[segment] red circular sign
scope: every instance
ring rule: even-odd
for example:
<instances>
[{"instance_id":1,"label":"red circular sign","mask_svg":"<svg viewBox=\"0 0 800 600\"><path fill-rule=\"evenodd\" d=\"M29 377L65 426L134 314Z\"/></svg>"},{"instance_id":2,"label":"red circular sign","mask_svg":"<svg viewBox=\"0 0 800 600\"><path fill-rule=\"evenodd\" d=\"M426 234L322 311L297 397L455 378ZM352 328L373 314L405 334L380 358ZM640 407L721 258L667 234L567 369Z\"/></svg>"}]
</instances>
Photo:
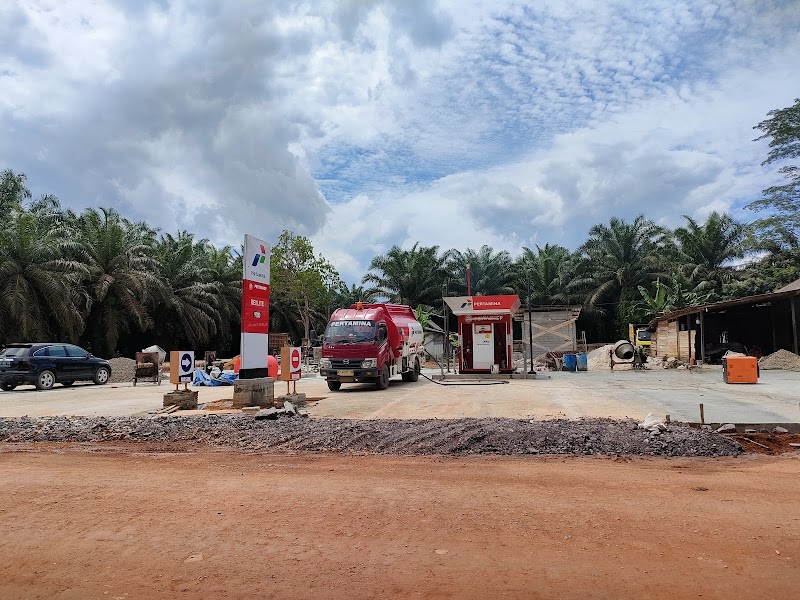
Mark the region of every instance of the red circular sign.
<instances>
[{"instance_id":1,"label":"red circular sign","mask_svg":"<svg viewBox=\"0 0 800 600\"><path fill-rule=\"evenodd\" d=\"M300 349L294 348L291 352L290 358L291 366L292 370L296 370L300 368L301 359L300 354Z\"/></svg>"}]
</instances>

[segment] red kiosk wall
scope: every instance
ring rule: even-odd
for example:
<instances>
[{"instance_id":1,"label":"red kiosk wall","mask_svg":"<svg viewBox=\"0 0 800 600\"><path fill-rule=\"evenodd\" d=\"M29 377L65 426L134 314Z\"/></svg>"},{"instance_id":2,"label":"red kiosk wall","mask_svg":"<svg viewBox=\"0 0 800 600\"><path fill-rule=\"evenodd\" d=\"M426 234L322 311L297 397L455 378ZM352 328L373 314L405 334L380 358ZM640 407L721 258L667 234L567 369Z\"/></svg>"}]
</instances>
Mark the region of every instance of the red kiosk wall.
<instances>
[{"instance_id":1,"label":"red kiosk wall","mask_svg":"<svg viewBox=\"0 0 800 600\"><path fill-rule=\"evenodd\" d=\"M508 359L506 337L507 324L505 322L501 323L495 323L493 329L494 359L494 363L499 365L500 369L504 370L508 368Z\"/></svg>"},{"instance_id":2,"label":"red kiosk wall","mask_svg":"<svg viewBox=\"0 0 800 600\"><path fill-rule=\"evenodd\" d=\"M473 333L472 325L467 323L461 322L460 325L460 347L461 353L460 370L463 369L471 370L473 365L472 356L472 331Z\"/></svg>"}]
</instances>

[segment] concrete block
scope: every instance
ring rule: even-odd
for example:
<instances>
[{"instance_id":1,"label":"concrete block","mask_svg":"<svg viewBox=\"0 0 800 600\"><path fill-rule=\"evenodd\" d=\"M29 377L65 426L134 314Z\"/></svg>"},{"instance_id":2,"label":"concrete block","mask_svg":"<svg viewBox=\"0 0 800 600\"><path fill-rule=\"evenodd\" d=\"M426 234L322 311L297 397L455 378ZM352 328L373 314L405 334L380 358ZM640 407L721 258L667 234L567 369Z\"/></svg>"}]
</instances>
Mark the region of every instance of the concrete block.
<instances>
[{"instance_id":1,"label":"concrete block","mask_svg":"<svg viewBox=\"0 0 800 600\"><path fill-rule=\"evenodd\" d=\"M251 414L255 415L257 413L261 410L261 408L257 406L246 406L241 409L243 413L247 414Z\"/></svg>"},{"instance_id":2,"label":"concrete block","mask_svg":"<svg viewBox=\"0 0 800 600\"><path fill-rule=\"evenodd\" d=\"M198 391L186 390L177 390L163 395L163 407L173 406L177 406L182 410L196 410L198 407Z\"/></svg>"},{"instance_id":3,"label":"concrete block","mask_svg":"<svg viewBox=\"0 0 800 600\"><path fill-rule=\"evenodd\" d=\"M246 406L258 406L263 408L272 406L274 398L274 378L257 378L253 379L239 379L234 382L233 405L234 408L242 408Z\"/></svg>"},{"instance_id":4,"label":"concrete block","mask_svg":"<svg viewBox=\"0 0 800 600\"><path fill-rule=\"evenodd\" d=\"M278 418L278 411L274 408L266 408L258 411L255 415L255 420L274 420Z\"/></svg>"},{"instance_id":5,"label":"concrete block","mask_svg":"<svg viewBox=\"0 0 800 600\"><path fill-rule=\"evenodd\" d=\"M276 401L281 401L281 407L285 405L283 404L288 401L289 402L296 406L300 405L304 405L306 401L306 393L296 393L294 394L284 394L276 397Z\"/></svg>"}]
</instances>

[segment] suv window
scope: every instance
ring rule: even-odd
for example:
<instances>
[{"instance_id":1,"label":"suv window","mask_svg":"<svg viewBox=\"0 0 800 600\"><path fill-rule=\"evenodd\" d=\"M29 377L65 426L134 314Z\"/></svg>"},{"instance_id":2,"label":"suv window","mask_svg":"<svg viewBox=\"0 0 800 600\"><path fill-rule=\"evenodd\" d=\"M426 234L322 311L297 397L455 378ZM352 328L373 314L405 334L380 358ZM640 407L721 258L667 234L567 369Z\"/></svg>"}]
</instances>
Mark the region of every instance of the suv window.
<instances>
[{"instance_id":1,"label":"suv window","mask_svg":"<svg viewBox=\"0 0 800 600\"><path fill-rule=\"evenodd\" d=\"M37 356L62 357L67 357L66 348L62 345L54 345L41 349L34 354Z\"/></svg>"},{"instance_id":2,"label":"suv window","mask_svg":"<svg viewBox=\"0 0 800 600\"><path fill-rule=\"evenodd\" d=\"M24 347L9 347L5 348L0 351L0 357L19 357L23 356L27 353L30 348L22 346Z\"/></svg>"},{"instance_id":3,"label":"suv window","mask_svg":"<svg viewBox=\"0 0 800 600\"><path fill-rule=\"evenodd\" d=\"M81 358L85 358L88 356L88 352L78 347L74 346L66 346L67 353L71 357Z\"/></svg>"}]
</instances>

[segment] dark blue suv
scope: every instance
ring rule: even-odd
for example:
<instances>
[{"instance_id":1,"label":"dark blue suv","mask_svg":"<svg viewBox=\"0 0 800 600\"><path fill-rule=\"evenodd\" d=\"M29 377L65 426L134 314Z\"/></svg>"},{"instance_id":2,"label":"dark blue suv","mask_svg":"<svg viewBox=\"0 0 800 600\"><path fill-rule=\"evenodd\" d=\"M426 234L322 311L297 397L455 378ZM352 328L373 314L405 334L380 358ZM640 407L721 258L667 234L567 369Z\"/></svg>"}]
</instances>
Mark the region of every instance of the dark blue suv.
<instances>
[{"instance_id":1,"label":"dark blue suv","mask_svg":"<svg viewBox=\"0 0 800 600\"><path fill-rule=\"evenodd\" d=\"M56 382L69 387L76 381L92 381L96 384L104 384L108 382L111 374L111 368L108 361L95 357L85 350L74 345L53 343L22 343L6 345L0 352L0 390L9 391L22 384L33 384L40 390L51 389Z\"/></svg>"}]
</instances>

